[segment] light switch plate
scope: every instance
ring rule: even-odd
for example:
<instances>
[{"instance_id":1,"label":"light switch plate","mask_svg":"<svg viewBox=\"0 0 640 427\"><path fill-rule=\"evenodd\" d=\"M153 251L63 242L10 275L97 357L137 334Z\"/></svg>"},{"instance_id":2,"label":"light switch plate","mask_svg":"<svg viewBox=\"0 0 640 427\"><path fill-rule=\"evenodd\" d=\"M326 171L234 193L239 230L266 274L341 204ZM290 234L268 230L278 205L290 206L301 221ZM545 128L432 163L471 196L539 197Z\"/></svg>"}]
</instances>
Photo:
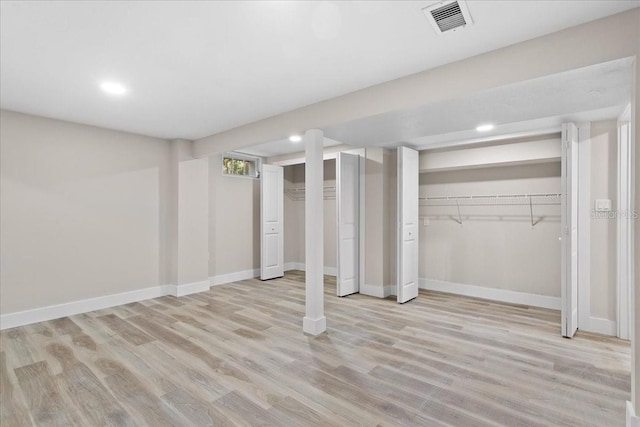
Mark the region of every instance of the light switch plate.
<instances>
[{"instance_id":1,"label":"light switch plate","mask_svg":"<svg viewBox=\"0 0 640 427\"><path fill-rule=\"evenodd\" d=\"M595 200L595 211L599 212L610 211L611 211L611 200L609 199L599 199Z\"/></svg>"}]
</instances>

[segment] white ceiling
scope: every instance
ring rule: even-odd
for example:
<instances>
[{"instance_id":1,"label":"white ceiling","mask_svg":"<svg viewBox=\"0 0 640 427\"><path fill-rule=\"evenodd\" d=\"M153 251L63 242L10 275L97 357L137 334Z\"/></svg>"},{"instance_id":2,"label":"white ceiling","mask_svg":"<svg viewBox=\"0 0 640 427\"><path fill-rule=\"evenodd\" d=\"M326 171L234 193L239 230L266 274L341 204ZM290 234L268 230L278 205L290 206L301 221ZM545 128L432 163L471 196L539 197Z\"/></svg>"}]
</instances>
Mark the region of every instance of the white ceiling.
<instances>
[{"instance_id":1,"label":"white ceiling","mask_svg":"<svg viewBox=\"0 0 640 427\"><path fill-rule=\"evenodd\" d=\"M408 110L394 111L349 122L323 129L325 134L325 147L346 144L354 147L379 146L390 148L405 144L420 150L477 143L540 134L558 132L563 122L573 122L578 123L617 118L630 102L632 87L632 58L626 58L570 71L470 94L464 97L425 105ZM246 147L236 151L266 157L302 152L305 146L283 139ZM487 123L493 124L495 128L487 132L477 132L476 126Z\"/></svg>"},{"instance_id":2,"label":"white ceiling","mask_svg":"<svg viewBox=\"0 0 640 427\"><path fill-rule=\"evenodd\" d=\"M354 146L379 146L390 147L402 144L421 149L433 148L471 140L479 140L498 135L549 130L567 121L584 121L616 118L630 101L632 88L632 58L626 58L596 65L470 94L462 98L433 103L409 110L391 112L354 121L324 129L326 136ZM484 133L476 132L476 126L487 123L496 125L492 131Z\"/></svg>"},{"instance_id":3,"label":"white ceiling","mask_svg":"<svg viewBox=\"0 0 640 427\"><path fill-rule=\"evenodd\" d=\"M217 2L158 1L152 2L27 2L1 1L0 7L0 107L12 110L165 138L199 138L326 99L639 6L639 1L472 1L467 3L475 25L455 33L437 36L420 10L434 1L288 2L253 1ZM130 91L118 99L101 93L97 85L105 79L121 81Z\"/></svg>"}]
</instances>

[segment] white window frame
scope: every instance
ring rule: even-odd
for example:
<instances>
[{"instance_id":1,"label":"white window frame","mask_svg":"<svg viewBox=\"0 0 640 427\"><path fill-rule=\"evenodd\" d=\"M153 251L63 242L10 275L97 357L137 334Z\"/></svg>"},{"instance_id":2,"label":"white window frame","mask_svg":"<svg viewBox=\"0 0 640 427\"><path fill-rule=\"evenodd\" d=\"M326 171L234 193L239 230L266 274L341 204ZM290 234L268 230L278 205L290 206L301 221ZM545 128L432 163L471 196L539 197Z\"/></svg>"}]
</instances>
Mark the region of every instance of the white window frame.
<instances>
[{"instance_id":1,"label":"white window frame","mask_svg":"<svg viewBox=\"0 0 640 427\"><path fill-rule=\"evenodd\" d=\"M221 155L220 162L220 172L222 176L229 177L240 178L259 179L260 177L262 162L262 158L257 156L253 156L241 153L233 152L226 152ZM249 175L242 175L227 173L224 172L224 158L231 158L229 159L248 161L253 162L253 167L250 166Z\"/></svg>"}]
</instances>

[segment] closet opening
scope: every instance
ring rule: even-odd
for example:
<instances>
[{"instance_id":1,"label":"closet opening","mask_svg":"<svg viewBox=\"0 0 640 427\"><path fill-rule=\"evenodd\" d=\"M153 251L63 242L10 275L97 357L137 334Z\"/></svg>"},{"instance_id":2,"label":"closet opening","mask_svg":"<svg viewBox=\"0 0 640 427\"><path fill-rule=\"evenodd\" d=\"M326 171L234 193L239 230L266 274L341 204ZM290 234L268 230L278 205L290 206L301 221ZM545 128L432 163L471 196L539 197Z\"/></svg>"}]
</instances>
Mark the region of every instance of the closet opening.
<instances>
[{"instance_id":1,"label":"closet opening","mask_svg":"<svg viewBox=\"0 0 640 427\"><path fill-rule=\"evenodd\" d=\"M363 180L364 168L364 160L359 153L338 152L326 157L323 163L323 252L325 283L331 291L340 296L346 296L360 292L360 284L364 277L364 226ZM297 270L305 272L305 163L299 163L284 166L284 247L285 271Z\"/></svg>"},{"instance_id":2,"label":"closet opening","mask_svg":"<svg viewBox=\"0 0 640 427\"><path fill-rule=\"evenodd\" d=\"M285 271L297 270L305 272L305 163L283 166L284 174L284 259ZM324 239L324 262L325 286L335 287L335 278L337 274L336 254L337 250L336 235L336 159L326 159L324 163L324 188L323 197Z\"/></svg>"},{"instance_id":3,"label":"closet opening","mask_svg":"<svg viewBox=\"0 0 640 427\"><path fill-rule=\"evenodd\" d=\"M419 199L420 237L419 265L422 289L426 289L531 306L532 320L557 327L560 322L557 310L561 310L561 236L561 212L563 193L561 182L561 133L548 134L497 142L488 142L468 148L460 147L422 151L420 155ZM486 311L492 309L490 304L473 304L474 309ZM530 153L525 158L523 152Z\"/></svg>"}]
</instances>

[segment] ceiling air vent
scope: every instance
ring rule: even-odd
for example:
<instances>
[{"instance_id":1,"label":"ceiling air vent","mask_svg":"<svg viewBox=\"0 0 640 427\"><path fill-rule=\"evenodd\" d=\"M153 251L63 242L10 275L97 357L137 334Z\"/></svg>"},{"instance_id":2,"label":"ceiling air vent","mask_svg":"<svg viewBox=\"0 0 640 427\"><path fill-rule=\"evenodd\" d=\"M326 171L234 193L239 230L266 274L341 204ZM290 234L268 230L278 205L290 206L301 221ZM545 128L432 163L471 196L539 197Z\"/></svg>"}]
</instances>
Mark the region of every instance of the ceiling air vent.
<instances>
[{"instance_id":1,"label":"ceiling air vent","mask_svg":"<svg viewBox=\"0 0 640 427\"><path fill-rule=\"evenodd\" d=\"M441 34L448 31L455 31L460 28L463 28L473 23L466 4L462 1L449 0L436 3L427 7L422 9L427 18L431 23L437 33Z\"/></svg>"}]
</instances>

